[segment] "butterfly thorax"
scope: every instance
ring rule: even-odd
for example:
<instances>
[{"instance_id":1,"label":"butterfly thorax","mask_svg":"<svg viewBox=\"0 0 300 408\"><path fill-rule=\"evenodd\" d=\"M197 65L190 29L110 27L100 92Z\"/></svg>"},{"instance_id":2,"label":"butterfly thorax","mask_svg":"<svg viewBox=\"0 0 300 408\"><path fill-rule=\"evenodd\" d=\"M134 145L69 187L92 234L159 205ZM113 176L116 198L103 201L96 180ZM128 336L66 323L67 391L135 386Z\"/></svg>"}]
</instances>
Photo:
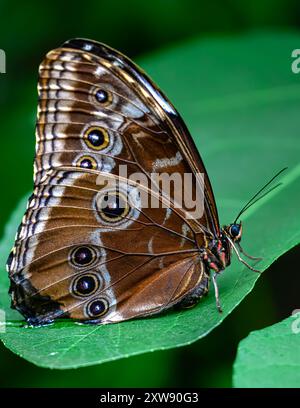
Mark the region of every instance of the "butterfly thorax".
<instances>
[{"instance_id":1,"label":"butterfly thorax","mask_svg":"<svg viewBox=\"0 0 300 408\"><path fill-rule=\"evenodd\" d=\"M223 227L221 231L219 236L211 240L211 241L204 253L203 258L208 268L213 270L218 273L224 270L231 262L231 257L232 243L236 242L240 242L242 233L242 225L240 222L239 224L233 223Z\"/></svg>"}]
</instances>

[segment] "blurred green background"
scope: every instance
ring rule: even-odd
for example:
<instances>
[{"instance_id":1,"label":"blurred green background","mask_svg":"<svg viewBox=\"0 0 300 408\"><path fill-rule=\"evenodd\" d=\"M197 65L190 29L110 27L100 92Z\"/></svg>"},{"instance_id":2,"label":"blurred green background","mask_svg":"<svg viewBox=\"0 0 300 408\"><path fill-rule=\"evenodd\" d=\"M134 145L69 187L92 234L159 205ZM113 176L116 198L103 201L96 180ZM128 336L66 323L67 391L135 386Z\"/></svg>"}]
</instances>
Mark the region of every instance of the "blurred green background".
<instances>
[{"instance_id":1,"label":"blurred green background","mask_svg":"<svg viewBox=\"0 0 300 408\"><path fill-rule=\"evenodd\" d=\"M32 165L34 154L34 128L37 100L36 86L38 66L46 52L72 37L85 37L104 42L128 55L133 59L159 49L182 42L193 37L236 36L245 31L255 29L268 29L297 30L300 26L300 2L295 0L271 0L246 2L235 0L214 1L178 0L155 0L144 2L136 0L120 1L87 0L83 2L65 2L54 0L48 6L31 0L25 3L2 0L0 4L0 48L5 50L7 58L7 73L0 76L0 91L1 177L0 224L1 235L9 214L24 194L32 189ZM274 323L289 315L298 306L296 288L289 284L288 276L282 277L282 271L292 269L297 261L297 250L295 249L275 263L259 282L255 290L231 316L208 337L188 347L148 354L89 368L63 371L50 370L38 368L22 360L0 345L0 386L72 386L76 387L127 386L219 386L224 387L231 386L231 371L238 343L251 331Z\"/></svg>"}]
</instances>

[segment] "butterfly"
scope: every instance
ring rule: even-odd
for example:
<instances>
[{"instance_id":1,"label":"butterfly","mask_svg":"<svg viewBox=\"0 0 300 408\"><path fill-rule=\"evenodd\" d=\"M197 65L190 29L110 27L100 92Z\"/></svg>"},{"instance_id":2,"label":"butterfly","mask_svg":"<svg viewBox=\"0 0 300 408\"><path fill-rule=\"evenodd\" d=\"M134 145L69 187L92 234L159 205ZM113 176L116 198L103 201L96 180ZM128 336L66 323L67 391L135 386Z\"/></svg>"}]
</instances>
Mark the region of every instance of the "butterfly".
<instances>
[{"instance_id":1,"label":"butterfly","mask_svg":"<svg viewBox=\"0 0 300 408\"><path fill-rule=\"evenodd\" d=\"M189 132L178 112L162 92L141 69L121 53L103 44L84 39L72 39L48 53L39 69L39 100L36 130L36 150L34 166L34 188L7 263L10 280L12 307L18 310L31 325L49 324L58 318L70 318L85 322L104 324L157 314L174 307L190 308L208 293L210 282L214 285L217 307L221 311L216 277L230 264L232 248L241 260L252 269L240 256L241 249L242 223L237 221L247 204L233 223L221 228L213 191L206 170ZM161 184L148 185L128 180L134 174L141 174L147 182L153 174L167 174L168 176L190 174L192 195L198 189L202 192L203 210L200 217L187 216L189 208L176 205L176 194L184 190L183 186L170 188L167 205ZM161 204L153 207L142 205L141 193ZM120 167L126 168L126 176L120 175ZM202 183L197 174L204 174Z\"/></svg>"}]
</instances>

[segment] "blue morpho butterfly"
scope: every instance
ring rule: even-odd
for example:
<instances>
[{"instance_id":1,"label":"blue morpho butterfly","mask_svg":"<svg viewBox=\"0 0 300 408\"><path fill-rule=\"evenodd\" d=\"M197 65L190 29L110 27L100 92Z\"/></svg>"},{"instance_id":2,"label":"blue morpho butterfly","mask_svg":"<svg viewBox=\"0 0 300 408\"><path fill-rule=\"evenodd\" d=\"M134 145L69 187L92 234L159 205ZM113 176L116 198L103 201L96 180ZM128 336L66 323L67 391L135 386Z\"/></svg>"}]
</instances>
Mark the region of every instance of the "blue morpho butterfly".
<instances>
[{"instance_id":1,"label":"blue morpho butterfly","mask_svg":"<svg viewBox=\"0 0 300 408\"><path fill-rule=\"evenodd\" d=\"M243 263L253 270L239 255L244 252L241 247L242 225L239 218L263 193L270 182L245 205L232 224L221 228L211 185L203 163L185 124L171 103L143 71L125 56L103 44L83 39L73 39L47 54L39 69L39 101L36 131L36 153L34 167L34 190L16 237L15 244L7 263L11 285L12 307L20 311L30 325L46 324L62 317L93 323L111 323L156 314L175 306L185 308L195 305L208 291L210 279L214 284L217 307L221 311L216 277L230 264L232 248ZM135 172L141 172L147 177L154 172L186 174L192 174L194 190L197 184L196 173L204 173L204 213L199 219L186 218L186 208L176 208L174 204L175 190L170 192L170 205L166 208L142 208L136 187L119 181L117 190L112 190L100 179L108 176L118 180L118 169L121 164L127 166L128 177ZM99 200L114 203L106 206L99 204ZM154 195L150 188L148 195Z\"/></svg>"}]
</instances>

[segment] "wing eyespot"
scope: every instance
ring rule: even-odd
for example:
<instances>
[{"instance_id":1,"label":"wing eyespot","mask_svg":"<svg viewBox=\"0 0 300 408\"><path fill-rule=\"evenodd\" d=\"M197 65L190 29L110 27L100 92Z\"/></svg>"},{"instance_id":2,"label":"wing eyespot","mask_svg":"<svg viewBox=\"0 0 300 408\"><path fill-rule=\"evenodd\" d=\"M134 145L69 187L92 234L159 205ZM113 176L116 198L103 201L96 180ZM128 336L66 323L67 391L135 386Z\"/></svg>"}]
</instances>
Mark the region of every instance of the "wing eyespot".
<instances>
[{"instance_id":1,"label":"wing eyespot","mask_svg":"<svg viewBox=\"0 0 300 408\"><path fill-rule=\"evenodd\" d=\"M112 93L106 90L100 88L96 90L94 94L95 96L96 101L102 105L100 106L104 106L105 107L112 103L113 97L112 98Z\"/></svg>"},{"instance_id":2,"label":"wing eyespot","mask_svg":"<svg viewBox=\"0 0 300 408\"><path fill-rule=\"evenodd\" d=\"M74 295L81 297L90 296L96 292L99 289L100 285L100 281L97 275L89 273L90 274L86 274L79 276L77 276L73 281L71 286L71 290Z\"/></svg>"},{"instance_id":3,"label":"wing eyespot","mask_svg":"<svg viewBox=\"0 0 300 408\"><path fill-rule=\"evenodd\" d=\"M73 266L78 267L85 267L90 266L96 262L97 262L98 258L96 250L94 248L87 246L79 246L71 251L70 256L70 261Z\"/></svg>"},{"instance_id":4,"label":"wing eyespot","mask_svg":"<svg viewBox=\"0 0 300 408\"><path fill-rule=\"evenodd\" d=\"M94 150L95 150L99 151L104 149L109 145L110 141L109 135L106 129L99 127L94 126L89 128L88 128L84 135L85 142L88 147Z\"/></svg>"},{"instance_id":5,"label":"wing eyespot","mask_svg":"<svg viewBox=\"0 0 300 408\"><path fill-rule=\"evenodd\" d=\"M96 160L93 157L86 155L79 158L76 163L77 166L82 168L89 169L97 170L98 169L98 165Z\"/></svg>"},{"instance_id":6,"label":"wing eyespot","mask_svg":"<svg viewBox=\"0 0 300 408\"><path fill-rule=\"evenodd\" d=\"M91 318L96 318L102 316L107 313L108 309L109 309L109 305L106 299L102 298L98 298L100 299L95 299L88 303L86 307L86 314Z\"/></svg>"},{"instance_id":7,"label":"wing eyespot","mask_svg":"<svg viewBox=\"0 0 300 408\"><path fill-rule=\"evenodd\" d=\"M123 219L127 217L130 211L130 206L128 205L128 201L125 195L118 191L110 191L103 194L97 201L97 205L100 217L105 221L111 223L118 222Z\"/></svg>"}]
</instances>

